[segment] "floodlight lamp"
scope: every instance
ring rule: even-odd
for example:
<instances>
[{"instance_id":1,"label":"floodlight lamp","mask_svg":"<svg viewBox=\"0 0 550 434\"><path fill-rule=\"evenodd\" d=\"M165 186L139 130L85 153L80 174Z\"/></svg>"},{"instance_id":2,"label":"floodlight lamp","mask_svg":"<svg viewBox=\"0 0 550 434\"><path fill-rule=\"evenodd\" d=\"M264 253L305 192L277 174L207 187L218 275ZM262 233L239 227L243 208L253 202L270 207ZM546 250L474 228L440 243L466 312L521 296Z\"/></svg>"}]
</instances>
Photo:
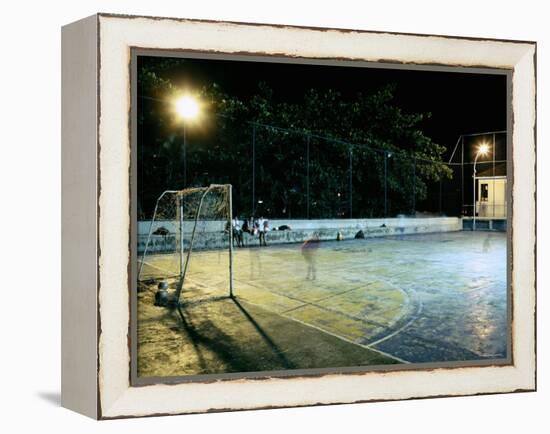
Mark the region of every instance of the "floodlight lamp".
<instances>
[{"instance_id":1,"label":"floodlight lamp","mask_svg":"<svg viewBox=\"0 0 550 434\"><path fill-rule=\"evenodd\" d=\"M178 98L175 102L175 108L178 115L182 118L186 120L190 120L196 118L198 115L200 110L199 105L196 99L188 95L185 95Z\"/></svg>"},{"instance_id":2,"label":"floodlight lamp","mask_svg":"<svg viewBox=\"0 0 550 434\"><path fill-rule=\"evenodd\" d=\"M485 143L481 143L479 146L478 150L478 154L483 155L485 155L489 153L489 145Z\"/></svg>"}]
</instances>

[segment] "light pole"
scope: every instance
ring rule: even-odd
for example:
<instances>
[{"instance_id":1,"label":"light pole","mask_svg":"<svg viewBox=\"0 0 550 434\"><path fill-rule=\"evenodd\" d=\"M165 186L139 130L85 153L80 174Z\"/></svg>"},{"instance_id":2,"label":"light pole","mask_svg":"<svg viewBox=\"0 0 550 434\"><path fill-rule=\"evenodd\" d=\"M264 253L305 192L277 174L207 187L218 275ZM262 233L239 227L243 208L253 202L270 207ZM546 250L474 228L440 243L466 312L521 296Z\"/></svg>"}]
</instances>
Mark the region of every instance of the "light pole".
<instances>
[{"instance_id":1,"label":"light pole","mask_svg":"<svg viewBox=\"0 0 550 434\"><path fill-rule=\"evenodd\" d=\"M198 117L200 110L197 100L191 96L187 95L182 95L174 101L175 110L178 116L182 119L183 131L183 188L185 188L187 184L187 175L186 148L187 144L186 133L186 122L194 120ZM180 217L179 226L180 236L180 252L184 251L184 239L183 235L184 227L184 202L183 197L179 197ZM180 253L180 275L183 276L185 268L183 254ZM229 223L231 226L231 219Z\"/></svg>"},{"instance_id":2,"label":"light pole","mask_svg":"<svg viewBox=\"0 0 550 434\"><path fill-rule=\"evenodd\" d=\"M485 143L481 143L478 148L474 161L473 170L473 220L472 231L476 231L476 167L477 161L480 155L486 155L489 151L489 145Z\"/></svg>"},{"instance_id":3,"label":"light pole","mask_svg":"<svg viewBox=\"0 0 550 434\"><path fill-rule=\"evenodd\" d=\"M175 100L175 109L178 116L182 119L183 131L183 187L185 187L187 183L186 174L187 170L186 157L186 149L187 145L186 130L186 123L193 120L197 118L200 112L199 104L196 99L189 95L185 95L180 97Z\"/></svg>"}]
</instances>

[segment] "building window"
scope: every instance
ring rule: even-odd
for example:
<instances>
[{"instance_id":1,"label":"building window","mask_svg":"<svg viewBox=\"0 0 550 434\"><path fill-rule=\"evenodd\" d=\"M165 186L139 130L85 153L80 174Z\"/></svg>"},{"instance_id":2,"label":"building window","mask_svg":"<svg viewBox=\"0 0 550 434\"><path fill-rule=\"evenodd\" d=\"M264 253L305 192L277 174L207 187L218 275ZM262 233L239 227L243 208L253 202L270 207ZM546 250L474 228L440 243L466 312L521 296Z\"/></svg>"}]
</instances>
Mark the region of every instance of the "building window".
<instances>
[{"instance_id":1,"label":"building window","mask_svg":"<svg viewBox=\"0 0 550 434\"><path fill-rule=\"evenodd\" d=\"M488 185L487 183L483 183L482 182L481 187L480 201L488 201Z\"/></svg>"}]
</instances>

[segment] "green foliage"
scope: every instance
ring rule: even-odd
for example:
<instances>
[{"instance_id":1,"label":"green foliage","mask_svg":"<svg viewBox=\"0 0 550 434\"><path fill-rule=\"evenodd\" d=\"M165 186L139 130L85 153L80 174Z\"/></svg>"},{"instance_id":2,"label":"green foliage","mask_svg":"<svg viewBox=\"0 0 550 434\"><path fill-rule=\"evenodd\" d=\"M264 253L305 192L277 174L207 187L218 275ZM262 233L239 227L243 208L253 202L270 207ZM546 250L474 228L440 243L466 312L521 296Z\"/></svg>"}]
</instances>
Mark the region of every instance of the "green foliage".
<instances>
[{"instance_id":1,"label":"green foliage","mask_svg":"<svg viewBox=\"0 0 550 434\"><path fill-rule=\"evenodd\" d=\"M259 83L257 92L247 98L239 98L226 93L216 82L202 89L200 96L203 106L201 122L188 133L187 161L188 173L187 186L229 181L234 187L234 203L238 214L263 213L270 217L304 218L308 213L311 218L350 217L350 153L351 157L351 180L353 187L353 217L377 217L384 213L384 186L386 181L389 214L410 213L413 208L413 192L416 191L416 202L426 198L428 183L451 177L451 170L441 161L446 148L435 143L421 131L421 124L431 114L407 113L394 103L395 86L388 85L371 94L359 94L349 100L335 90L320 91L310 88L295 102L278 101L272 89L265 83ZM181 176L182 158L182 137L165 103L143 104L139 116L141 157L141 181L144 187L143 209L150 209L152 200L164 189L183 188ZM139 68L138 94L164 100L177 90L168 76L177 59L167 59ZM262 205L252 203L252 155L254 151L255 171L255 199L264 201ZM309 214L307 201L309 179ZM307 158L309 141L309 172Z\"/></svg>"}]
</instances>

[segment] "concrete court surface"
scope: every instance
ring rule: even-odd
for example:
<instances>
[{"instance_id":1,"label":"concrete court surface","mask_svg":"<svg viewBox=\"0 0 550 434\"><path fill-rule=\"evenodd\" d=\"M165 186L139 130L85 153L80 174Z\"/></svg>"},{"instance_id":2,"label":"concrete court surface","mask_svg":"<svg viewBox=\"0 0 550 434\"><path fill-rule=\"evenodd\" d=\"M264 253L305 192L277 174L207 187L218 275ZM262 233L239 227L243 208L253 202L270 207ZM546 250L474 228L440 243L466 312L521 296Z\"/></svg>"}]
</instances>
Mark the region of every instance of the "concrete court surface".
<instances>
[{"instance_id":1,"label":"concrete court surface","mask_svg":"<svg viewBox=\"0 0 550 434\"><path fill-rule=\"evenodd\" d=\"M372 363L387 363L388 359L371 358L376 353L402 363L465 361L506 358L507 343L506 234L489 232L451 232L445 233L340 241L322 242L307 259L299 244L234 249L234 292L241 306L286 320L285 325L294 324L298 331L313 330L352 346L374 352L368 354ZM227 252L203 251L192 255L182 299L184 305L191 306L199 300L227 296ZM164 343L177 352L179 347L156 330L155 334L161 342L153 347L140 344L158 340L139 323L151 322L154 313L150 297L144 297L138 305L138 324L140 348L149 351L149 360ZM347 346L343 357L319 362L319 366L354 366L358 360ZM302 345L304 352L315 352L318 346L309 347L298 338L298 342L286 342L294 348L284 350L299 353ZM302 366L302 361L290 365L278 364L273 368L292 368L315 367L316 354ZM185 370L173 370L171 374L208 373L209 369L186 366ZM161 268L168 259L166 255L149 257L149 265ZM335 352L333 342L321 351ZM247 369L254 370L255 361L249 359ZM270 364L258 364L259 370L269 369ZM283 327L270 321L271 327ZM224 372L221 364L215 372ZM216 318L209 318L210 323L215 324ZM231 327L231 322L224 326L228 331ZM346 353L353 354L346 360Z\"/></svg>"}]
</instances>

